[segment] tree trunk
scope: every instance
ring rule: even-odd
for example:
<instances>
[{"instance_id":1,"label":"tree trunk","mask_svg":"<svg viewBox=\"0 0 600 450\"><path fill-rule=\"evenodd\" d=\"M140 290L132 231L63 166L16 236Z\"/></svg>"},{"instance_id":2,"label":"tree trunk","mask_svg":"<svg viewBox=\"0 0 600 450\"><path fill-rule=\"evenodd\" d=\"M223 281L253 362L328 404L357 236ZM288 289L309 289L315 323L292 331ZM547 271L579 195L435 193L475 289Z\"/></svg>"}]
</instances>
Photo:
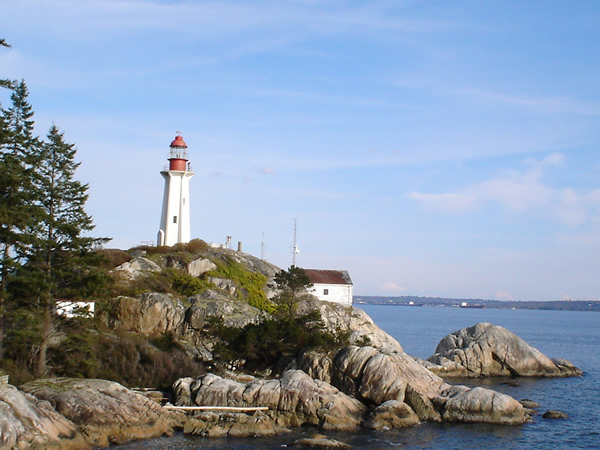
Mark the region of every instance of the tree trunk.
<instances>
[{"instance_id":1,"label":"tree trunk","mask_svg":"<svg viewBox=\"0 0 600 450\"><path fill-rule=\"evenodd\" d=\"M35 374L37 378L42 378L46 376L47 372L47 352L53 329L51 304L48 301L44 308L44 320L42 334L42 338L40 344L35 367Z\"/></svg>"}]
</instances>

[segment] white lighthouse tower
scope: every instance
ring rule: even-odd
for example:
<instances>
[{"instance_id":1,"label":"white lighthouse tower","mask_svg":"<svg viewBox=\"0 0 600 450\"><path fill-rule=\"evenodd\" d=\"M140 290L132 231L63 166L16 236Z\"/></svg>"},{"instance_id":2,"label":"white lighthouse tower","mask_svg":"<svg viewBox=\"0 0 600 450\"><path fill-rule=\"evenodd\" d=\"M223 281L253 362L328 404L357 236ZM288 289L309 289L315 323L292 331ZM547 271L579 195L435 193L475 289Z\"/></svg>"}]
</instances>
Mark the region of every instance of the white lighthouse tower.
<instances>
[{"instance_id":1,"label":"white lighthouse tower","mask_svg":"<svg viewBox=\"0 0 600 450\"><path fill-rule=\"evenodd\" d=\"M179 133L170 144L169 161L169 169L160 172L165 182L160 228L158 233L157 246L172 246L178 243L186 243L190 241L190 214L189 191L189 181L194 175L190 167L187 154L187 145Z\"/></svg>"}]
</instances>

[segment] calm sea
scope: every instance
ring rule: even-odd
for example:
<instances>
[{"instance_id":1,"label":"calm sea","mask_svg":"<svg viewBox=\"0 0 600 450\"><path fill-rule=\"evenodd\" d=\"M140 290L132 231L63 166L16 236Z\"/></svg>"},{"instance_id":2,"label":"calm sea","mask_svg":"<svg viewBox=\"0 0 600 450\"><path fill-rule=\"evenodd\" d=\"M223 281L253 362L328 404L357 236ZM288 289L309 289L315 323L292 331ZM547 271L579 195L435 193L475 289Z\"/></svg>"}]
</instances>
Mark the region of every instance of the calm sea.
<instances>
[{"instance_id":1,"label":"calm sea","mask_svg":"<svg viewBox=\"0 0 600 450\"><path fill-rule=\"evenodd\" d=\"M488 322L505 327L550 357L561 357L569 360L586 372L583 377L560 379L512 379L509 386L505 380L489 380L473 384L483 385L510 395L517 399L529 398L542 405L533 422L520 426L506 426L426 423L413 427L385 432L322 433L358 448L389 448L418 449L425 448L454 449L477 448L500 449L545 449L600 448L600 313L581 312L477 309L360 305L380 327L396 338L409 354L423 358L429 357L442 337L456 330L482 322ZM286 448L295 440L320 431L308 427L274 438L214 439L176 435L170 438L161 438L120 446L125 449L192 449L196 448L219 449L237 449ZM546 420L540 415L548 409L561 410L570 416L565 420Z\"/></svg>"}]
</instances>

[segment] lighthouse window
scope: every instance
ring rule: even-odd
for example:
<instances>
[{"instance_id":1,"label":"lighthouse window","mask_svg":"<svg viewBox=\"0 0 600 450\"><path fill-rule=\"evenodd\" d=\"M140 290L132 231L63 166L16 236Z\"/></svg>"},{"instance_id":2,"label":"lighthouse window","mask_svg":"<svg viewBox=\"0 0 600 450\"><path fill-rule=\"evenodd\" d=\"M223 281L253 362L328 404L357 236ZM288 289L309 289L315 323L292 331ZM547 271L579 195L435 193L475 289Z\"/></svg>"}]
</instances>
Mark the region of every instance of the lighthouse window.
<instances>
[{"instance_id":1,"label":"lighthouse window","mask_svg":"<svg viewBox=\"0 0 600 450\"><path fill-rule=\"evenodd\" d=\"M185 198L182 199L183 205L185 205Z\"/></svg>"},{"instance_id":2,"label":"lighthouse window","mask_svg":"<svg viewBox=\"0 0 600 450\"><path fill-rule=\"evenodd\" d=\"M173 223L177 223L177 216L173 216Z\"/></svg>"}]
</instances>

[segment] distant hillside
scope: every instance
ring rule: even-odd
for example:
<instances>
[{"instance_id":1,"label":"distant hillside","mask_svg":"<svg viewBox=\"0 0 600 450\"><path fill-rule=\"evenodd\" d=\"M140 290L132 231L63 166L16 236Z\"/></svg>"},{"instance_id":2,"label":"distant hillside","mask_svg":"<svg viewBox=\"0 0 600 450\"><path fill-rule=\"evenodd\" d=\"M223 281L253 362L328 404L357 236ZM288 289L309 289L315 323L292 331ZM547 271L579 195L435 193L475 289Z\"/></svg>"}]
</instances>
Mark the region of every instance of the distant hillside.
<instances>
[{"instance_id":1,"label":"distant hillside","mask_svg":"<svg viewBox=\"0 0 600 450\"><path fill-rule=\"evenodd\" d=\"M600 312L600 301L581 301L577 300L561 301L505 301L478 299L459 299L432 297L404 296L397 297L375 296L354 296L354 305L368 304L408 306L451 307L459 307L476 308L481 307L499 309L520 309L543 310L584 311L593 311Z\"/></svg>"}]
</instances>

